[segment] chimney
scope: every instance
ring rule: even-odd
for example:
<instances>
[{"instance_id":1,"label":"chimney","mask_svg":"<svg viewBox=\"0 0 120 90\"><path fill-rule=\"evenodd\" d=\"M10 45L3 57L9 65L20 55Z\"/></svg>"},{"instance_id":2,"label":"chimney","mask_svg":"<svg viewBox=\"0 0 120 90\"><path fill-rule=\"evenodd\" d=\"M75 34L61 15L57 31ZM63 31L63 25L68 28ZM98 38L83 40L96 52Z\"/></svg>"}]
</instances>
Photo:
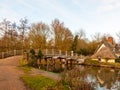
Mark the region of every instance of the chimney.
<instances>
[{"instance_id":1,"label":"chimney","mask_svg":"<svg viewBox=\"0 0 120 90\"><path fill-rule=\"evenodd\" d=\"M108 43L112 45L114 44L113 39L113 37L108 37Z\"/></svg>"}]
</instances>

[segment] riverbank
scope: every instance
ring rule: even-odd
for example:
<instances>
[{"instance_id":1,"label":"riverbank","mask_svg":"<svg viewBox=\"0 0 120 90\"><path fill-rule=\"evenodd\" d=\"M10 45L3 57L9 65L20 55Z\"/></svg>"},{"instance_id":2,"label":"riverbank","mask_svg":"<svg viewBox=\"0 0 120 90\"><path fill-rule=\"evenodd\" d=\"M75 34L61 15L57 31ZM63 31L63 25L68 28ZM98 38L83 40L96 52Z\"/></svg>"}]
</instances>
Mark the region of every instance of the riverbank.
<instances>
[{"instance_id":1,"label":"riverbank","mask_svg":"<svg viewBox=\"0 0 120 90\"><path fill-rule=\"evenodd\" d=\"M82 65L93 66L100 67L104 67L111 68L120 69L120 63L114 63L102 62L95 60L85 60L84 64L83 62Z\"/></svg>"}]
</instances>

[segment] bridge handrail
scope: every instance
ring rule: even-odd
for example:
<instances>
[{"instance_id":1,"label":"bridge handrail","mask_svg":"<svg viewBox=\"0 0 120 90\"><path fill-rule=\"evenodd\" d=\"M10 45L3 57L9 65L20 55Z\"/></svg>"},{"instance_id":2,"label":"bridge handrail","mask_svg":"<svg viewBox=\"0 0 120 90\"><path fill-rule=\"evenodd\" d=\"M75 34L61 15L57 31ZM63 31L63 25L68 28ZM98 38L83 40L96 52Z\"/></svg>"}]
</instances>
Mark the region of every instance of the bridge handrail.
<instances>
[{"instance_id":1,"label":"bridge handrail","mask_svg":"<svg viewBox=\"0 0 120 90\"><path fill-rule=\"evenodd\" d=\"M73 51L66 51L54 49L46 49L42 50L43 55L51 55L56 56L54 55L67 56L74 56L74 55ZM22 55L23 50L11 50L13 51L1 52L0 53L0 59L4 58L18 55ZM35 52L38 53L39 49L35 49ZM26 50L28 52L31 50Z\"/></svg>"}]
</instances>

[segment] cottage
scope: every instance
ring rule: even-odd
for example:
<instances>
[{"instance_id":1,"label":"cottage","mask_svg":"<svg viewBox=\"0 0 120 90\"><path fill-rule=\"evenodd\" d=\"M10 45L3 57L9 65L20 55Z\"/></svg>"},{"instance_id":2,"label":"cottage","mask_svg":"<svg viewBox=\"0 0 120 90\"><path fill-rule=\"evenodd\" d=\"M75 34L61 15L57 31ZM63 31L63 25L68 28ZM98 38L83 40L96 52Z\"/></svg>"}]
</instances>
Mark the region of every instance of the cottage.
<instances>
[{"instance_id":1,"label":"cottage","mask_svg":"<svg viewBox=\"0 0 120 90\"><path fill-rule=\"evenodd\" d=\"M107 41L103 41L96 50L94 54L93 56L92 54L92 59L94 60L98 60L102 62L110 62L114 63L115 61L115 59L120 58L120 45L119 45L114 42L112 37L108 37L108 40Z\"/></svg>"}]
</instances>

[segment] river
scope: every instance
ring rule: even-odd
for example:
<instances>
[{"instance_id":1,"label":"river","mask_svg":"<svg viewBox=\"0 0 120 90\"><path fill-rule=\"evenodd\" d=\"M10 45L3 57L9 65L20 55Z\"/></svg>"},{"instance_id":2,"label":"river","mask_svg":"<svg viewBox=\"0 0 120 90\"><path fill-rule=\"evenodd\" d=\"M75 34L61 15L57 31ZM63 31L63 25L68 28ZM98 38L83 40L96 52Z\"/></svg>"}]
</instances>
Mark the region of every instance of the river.
<instances>
[{"instance_id":1,"label":"river","mask_svg":"<svg viewBox=\"0 0 120 90\"><path fill-rule=\"evenodd\" d=\"M83 80L93 85L90 86L94 87L95 90L120 90L120 69L107 68L99 67L88 66L78 65L71 65L67 64L69 65L61 64L56 64L54 65L41 65L40 68L45 70L48 71L57 73L61 73L65 71L71 71L75 72L76 71L79 76L80 80Z\"/></svg>"}]
</instances>

